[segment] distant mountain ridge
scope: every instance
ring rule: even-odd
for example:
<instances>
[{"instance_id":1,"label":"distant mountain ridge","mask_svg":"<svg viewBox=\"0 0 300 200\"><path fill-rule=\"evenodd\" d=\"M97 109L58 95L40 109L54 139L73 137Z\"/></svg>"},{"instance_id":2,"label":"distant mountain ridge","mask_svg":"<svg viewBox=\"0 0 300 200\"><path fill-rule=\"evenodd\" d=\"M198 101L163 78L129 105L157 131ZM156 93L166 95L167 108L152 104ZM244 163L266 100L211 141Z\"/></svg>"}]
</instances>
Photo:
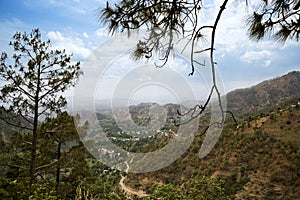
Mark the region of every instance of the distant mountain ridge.
<instances>
[{"instance_id":1,"label":"distant mountain ridge","mask_svg":"<svg viewBox=\"0 0 300 200\"><path fill-rule=\"evenodd\" d=\"M286 100L291 98L300 97L300 71L292 71L285 75L272 79L264 81L256 85L249 88L242 89L238 89L227 94L227 109L235 113L243 113L247 114L269 106L270 105L279 105Z\"/></svg>"}]
</instances>

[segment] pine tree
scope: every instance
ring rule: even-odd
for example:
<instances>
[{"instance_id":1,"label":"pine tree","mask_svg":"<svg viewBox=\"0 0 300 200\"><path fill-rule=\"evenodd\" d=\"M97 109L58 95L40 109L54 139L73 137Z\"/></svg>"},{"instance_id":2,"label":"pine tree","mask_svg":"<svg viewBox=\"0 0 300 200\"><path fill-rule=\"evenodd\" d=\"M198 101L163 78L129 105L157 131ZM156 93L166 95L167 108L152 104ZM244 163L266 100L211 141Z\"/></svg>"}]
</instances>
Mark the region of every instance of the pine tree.
<instances>
[{"instance_id":1,"label":"pine tree","mask_svg":"<svg viewBox=\"0 0 300 200\"><path fill-rule=\"evenodd\" d=\"M66 99L60 94L70 87L75 85L79 77L82 73L80 70L80 63L71 63L71 55L66 54L65 50L52 50L50 40L46 41L42 41L42 37L39 29L34 29L30 34L17 32L13 37L14 40L9 43L13 48L15 52L12 57L14 64L7 64L6 62L8 57L6 52L2 52L0 67L0 77L5 80L5 84L1 89L1 96L0 98L7 107L8 110L15 113L27 122L28 126L21 126L32 132L32 141L30 142L31 150L31 154L29 171L30 177L30 185L32 185L37 175L36 170L36 159L38 132L38 124L41 117L47 116L55 112L59 112L61 108L67 104ZM16 126L20 126L19 124L15 124L5 117L5 121Z\"/></svg>"}]
</instances>

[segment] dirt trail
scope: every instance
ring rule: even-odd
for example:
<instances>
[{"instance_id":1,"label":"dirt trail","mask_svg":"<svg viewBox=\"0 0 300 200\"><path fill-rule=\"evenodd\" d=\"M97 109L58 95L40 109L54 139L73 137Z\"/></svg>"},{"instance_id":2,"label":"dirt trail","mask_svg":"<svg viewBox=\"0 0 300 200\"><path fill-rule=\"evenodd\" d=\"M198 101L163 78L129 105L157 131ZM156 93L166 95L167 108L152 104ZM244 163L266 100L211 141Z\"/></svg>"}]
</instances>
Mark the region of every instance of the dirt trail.
<instances>
[{"instance_id":1,"label":"dirt trail","mask_svg":"<svg viewBox=\"0 0 300 200\"><path fill-rule=\"evenodd\" d=\"M121 188L127 196L132 196L136 195L139 198L141 198L149 196L149 195L144 192L145 191L139 190L135 190L131 188L126 186L124 182L124 181L126 178L126 176L121 175L122 178L120 179L119 184ZM129 169L129 166L127 162L124 163L127 165L127 169L124 171L127 173Z\"/></svg>"}]
</instances>

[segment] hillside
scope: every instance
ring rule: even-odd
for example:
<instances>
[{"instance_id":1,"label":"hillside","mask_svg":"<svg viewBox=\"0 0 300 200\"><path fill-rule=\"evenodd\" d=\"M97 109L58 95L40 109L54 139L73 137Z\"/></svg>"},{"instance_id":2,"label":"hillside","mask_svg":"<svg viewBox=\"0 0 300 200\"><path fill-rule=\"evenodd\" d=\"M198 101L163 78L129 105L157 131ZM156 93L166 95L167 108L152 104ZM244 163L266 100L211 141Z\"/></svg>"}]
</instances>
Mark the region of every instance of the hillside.
<instances>
[{"instance_id":1,"label":"hillside","mask_svg":"<svg viewBox=\"0 0 300 200\"><path fill-rule=\"evenodd\" d=\"M227 108L236 114L241 113L248 114L256 111L260 109L264 109L267 107L273 107L282 103L288 99L295 97L300 97L300 71L294 71L285 75L269 80L264 81L252 87L244 89L240 89L227 93Z\"/></svg>"},{"instance_id":2,"label":"hillside","mask_svg":"<svg viewBox=\"0 0 300 200\"><path fill-rule=\"evenodd\" d=\"M149 194L154 193L163 185L171 185L187 197L182 199L189 199L188 193L192 190L194 182L203 179L204 175L216 180L222 179L225 193L230 199L300 199L300 141L299 137L300 123L300 111L299 107L290 108L290 106L272 113L267 112L262 115L251 117L240 123L237 128L234 124L227 124L220 139L212 152L205 159L199 159L197 153L201 145L202 139L197 137L187 152L181 158L171 165L158 171L142 174L128 174L124 183L129 187Z\"/></svg>"},{"instance_id":3,"label":"hillside","mask_svg":"<svg viewBox=\"0 0 300 200\"><path fill-rule=\"evenodd\" d=\"M240 119L238 125L228 122L225 127L217 144L209 155L203 159L199 159L197 155L204 137L196 137L189 149L179 160L169 166L158 171L141 174L129 174L122 180L122 184L127 186L130 190L150 195L152 197L163 197L171 194L181 199L194 199L193 195L200 196L208 190L212 193L221 193L222 198L209 196L205 199L300 199L300 107L298 103L300 95L300 72L291 72L284 76L263 82L250 88L237 90L227 94L228 109L233 111ZM158 140L152 150L150 145L139 145L139 151L144 152L155 150L161 141ZM208 188L207 184L216 185L214 189ZM170 196L164 199L173 199Z\"/></svg>"}]
</instances>

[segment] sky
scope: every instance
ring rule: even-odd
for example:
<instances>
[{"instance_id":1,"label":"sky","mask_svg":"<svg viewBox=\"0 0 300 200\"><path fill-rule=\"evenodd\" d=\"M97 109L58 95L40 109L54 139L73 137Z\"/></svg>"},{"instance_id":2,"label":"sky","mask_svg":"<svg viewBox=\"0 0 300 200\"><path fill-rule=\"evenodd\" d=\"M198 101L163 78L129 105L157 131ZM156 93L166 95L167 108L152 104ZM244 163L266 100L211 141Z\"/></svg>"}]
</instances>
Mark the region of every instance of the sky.
<instances>
[{"instance_id":1,"label":"sky","mask_svg":"<svg viewBox=\"0 0 300 200\"><path fill-rule=\"evenodd\" d=\"M127 45L125 37L117 43L107 36L107 30L98 21L97 10L102 8L106 5L106 1L100 0L9 0L1 0L0 5L0 50L12 53L11 48L7 45L15 32L29 32L35 28L39 28L44 38L50 39L54 48L64 49L73 54L73 59L81 61L84 77L75 92L79 96L86 96L77 91L84 93L90 88L95 98L110 98L115 94L111 91L124 90L121 86L133 84L138 85L127 95L138 100L143 98L160 101L164 99L175 99L181 96L176 94L182 90L186 91L182 86L182 81L187 81L196 92L196 96L201 93L198 98L202 98L206 96L210 86L207 69L199 69L194 77L188 77L190 69L184 58L172 59L169 65L175 74L180 73L183 78L180 82L176 75L170 75L170 71L153 67L153 63L151 69L140 71L147 63L134 64L124 49L120 51L115 50ZM231 1L220 20L216 36L216 49L215 59L217 63L218 74L223 93L239 88L245 88L256 84L264 80L277 77L294 70L300 70L300 44L294 41L288 41L282 45L270 40L265 40L258 42L251 41L247 38L245 20L247 15L251 14L258 0L250 1L250 6L246 8L245 3L241 1ZM200 21L204 24L210 24L215 17L222 0L203 1L203 13ZM97 64L87 65L95 55L101 55L97 60ZM158 87L157 82L167 79L165 83ZM143 78L151 82L138 82ZM167 93L169 97L163 97L161 93ZM105 59L113 59L106 63ZM123 93L118 98L124 97ZM94 84L91 88L88 84ZM137 81L131 83L132 79ZM104 62L107 66L102 66ZM156 78L156 73L160 73ZM73 95L72 91L68 95Z\"/></svg>"}]
</instances>

